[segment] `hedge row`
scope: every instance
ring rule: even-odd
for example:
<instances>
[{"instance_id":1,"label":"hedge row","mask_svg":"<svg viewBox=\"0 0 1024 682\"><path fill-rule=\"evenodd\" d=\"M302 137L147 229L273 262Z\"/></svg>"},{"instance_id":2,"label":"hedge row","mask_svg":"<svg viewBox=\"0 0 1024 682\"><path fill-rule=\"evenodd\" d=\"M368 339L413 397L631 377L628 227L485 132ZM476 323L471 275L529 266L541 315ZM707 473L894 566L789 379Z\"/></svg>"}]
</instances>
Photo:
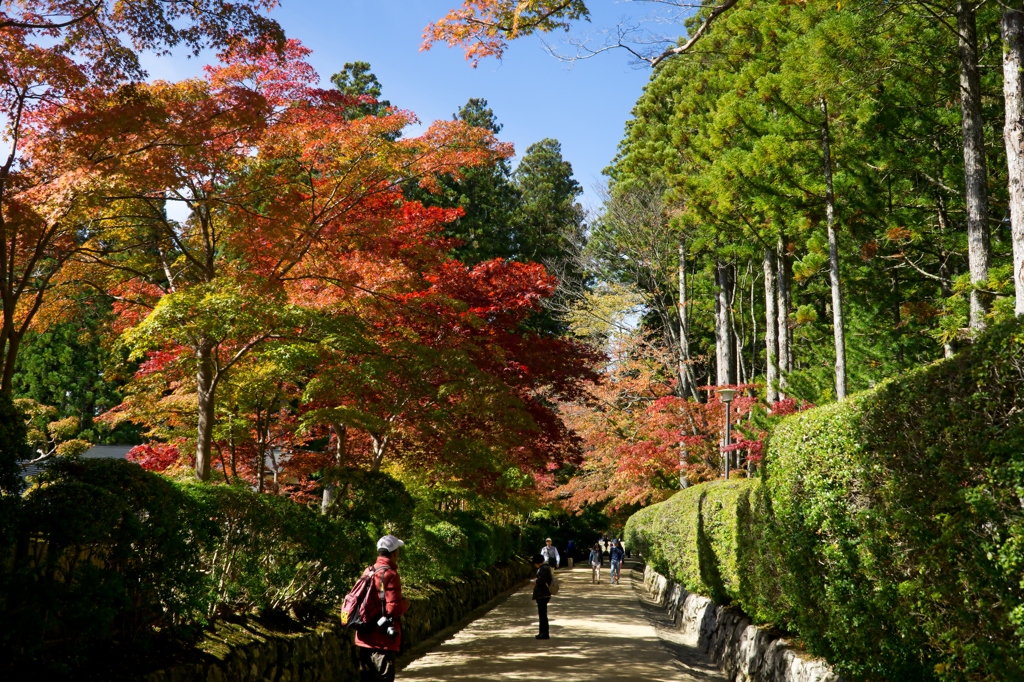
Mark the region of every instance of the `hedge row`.
<instances>
[{"instance_id":1,"label":"hedge row","mask_svg":"<svg viewBox=\"0 0 1024 682\"><path fill-rule=\"evenodd\" d=\"M410 543L402 567L407 580L447 579L466 570L490 566L510 558L520 549L511 534L470 513L441 514L411 497L399 482L385 475L351 471L342 496L328 515L277 496L259 494L242 487L177 482L118 460L57 460L24 497L0 496L0 648L0 669L25 667L57 674L93 667L98 657L121 658L129 651L143 657L151 647L166 647L169 637L178 642L194 641L211 619L243 613L279 613L302 619L328 615L351 586L360 570L375 557L374 540L384 532L397 532Z\"/></svg>"},{"instance_id":2,"label":"hedge row","mask_svg":"<svg viewBox=\"0 0 1024 682\"><path fill-rule=\"evenodd\" d=\"M689 591L706 595L723 604L742 600L741 577L738 568L742 560L738 546L740 522L737 517L740 507L749 508L749 495L754 480L734 479L710 485L704 484L686 489L664 502L642 509L628 520L625 533L627 544L641 553L648 564L662 575L669 576Z\"/></svg>"},{"instance_id":3,"label":"hedge row","mask_svg":"<svg viewBox=\"0 0 1024 682\"><path fill-rule=\"evenodd\" d=\"M685 490L663 504L643 510L630 520L626 535L657 569L694 590L738 605L759 622L773 624L797 634L811 651L831 661L841 673L853 680L1024 680L1024 332L1018 324L992 330L954 358L925 368L846 401L785 419L772 434L763 481L716 483Z\"/></svg>"}]
</instances>

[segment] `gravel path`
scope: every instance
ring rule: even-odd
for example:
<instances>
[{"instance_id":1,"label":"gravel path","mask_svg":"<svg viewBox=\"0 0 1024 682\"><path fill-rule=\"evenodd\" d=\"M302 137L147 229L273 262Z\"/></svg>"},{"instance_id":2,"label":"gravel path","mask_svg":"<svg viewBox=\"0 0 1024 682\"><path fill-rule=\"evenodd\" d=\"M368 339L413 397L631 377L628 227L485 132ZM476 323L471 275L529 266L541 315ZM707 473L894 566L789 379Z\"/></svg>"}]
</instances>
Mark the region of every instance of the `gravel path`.
<instances>
[{"instance_id":1,"label":"gravel path","mask_svg":"<svg viewBox=\"0 0 1024 682\"><path fill-rule=\"evenodd\" d=\"M496 607L406 667L397 677L404 682L534 681L575 682L628 680L634 682L720 682L726 679L702 654L675 639L663 612L643 598L642 574L623 570L621 585L608 585L607 570L602 570L603 584L592 585L590 569L558 570L561 589L549 606L551 640L537 641L537 610L531 598L532 585L518 590Z\"/></svg>"}]
</instances>

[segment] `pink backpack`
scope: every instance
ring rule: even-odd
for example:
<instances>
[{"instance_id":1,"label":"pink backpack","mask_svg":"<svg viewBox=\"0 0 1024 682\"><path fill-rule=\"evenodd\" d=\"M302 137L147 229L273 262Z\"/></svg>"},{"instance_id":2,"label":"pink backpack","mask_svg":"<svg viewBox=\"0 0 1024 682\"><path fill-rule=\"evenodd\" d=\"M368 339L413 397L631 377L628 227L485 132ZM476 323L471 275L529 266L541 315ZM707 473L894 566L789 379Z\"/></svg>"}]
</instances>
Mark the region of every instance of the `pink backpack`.
<instances>
[{"instance_id":1,"label":"pink backpack","mask_svg":"<svg viewBox=\"0 0 1024 682\"><path fill-rule=\"evenodd\" d=\"M380 617L384 613L385 603L384 585L382 576L379 597L379 603L374 599L373 580L377 574L388 570L387 566L378 568L370 566L364 572L344 600L341 611L341 621L344 626L362 632L370 631L375 628Z\"/></svg>"}]
</instances>

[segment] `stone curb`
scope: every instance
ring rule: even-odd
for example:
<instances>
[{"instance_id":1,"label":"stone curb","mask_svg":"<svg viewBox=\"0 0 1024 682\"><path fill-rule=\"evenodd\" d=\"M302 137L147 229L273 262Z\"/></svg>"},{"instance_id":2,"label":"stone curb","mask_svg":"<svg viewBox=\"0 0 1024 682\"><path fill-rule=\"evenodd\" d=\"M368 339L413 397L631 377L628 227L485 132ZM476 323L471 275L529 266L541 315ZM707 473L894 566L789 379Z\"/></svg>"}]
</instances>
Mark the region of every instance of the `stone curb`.
<instances>
[{"instance_id":1,"label":"stone curb","mask_svg":"<svg viewBox=\"0 0 1024 682\"><path fill-rule=\"evenodd\" d=\"M737 609L715 604L711 599L687 591L680 585L659 574L648 566L644 570L644 586L647 592L668 615L686 639L701 652L710 656L732 682L844 682L824 660L812 658L794 648L789 640L771 634L767 629L753 625L748 617Z\"/></svg>"}]
</instances>

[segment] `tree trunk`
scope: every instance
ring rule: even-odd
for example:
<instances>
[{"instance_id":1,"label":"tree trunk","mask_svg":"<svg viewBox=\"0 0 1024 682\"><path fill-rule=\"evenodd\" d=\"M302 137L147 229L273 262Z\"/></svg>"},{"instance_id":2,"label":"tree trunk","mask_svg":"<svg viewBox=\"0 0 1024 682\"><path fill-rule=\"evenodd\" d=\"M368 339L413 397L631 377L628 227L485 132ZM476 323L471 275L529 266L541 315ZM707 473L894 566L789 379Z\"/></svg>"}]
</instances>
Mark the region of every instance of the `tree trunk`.
<instances>
[{"instance_id":1,"label":"tree trunk","mask_svg":"<svg viewBox=\"0 0 1024 682\"><path fill-rule=\"evenodd\" d=\"M337 423L332 425L336 440L335 444L334 459L334 467L339 468L343 465L345 458L345 452L347 436L347 427ZM324 515L334 502L337 496L337 487L334 481L330 480L325 484L323 492L321 510Z\"/></svg>"},{"instance_id":2,"label":"tree trunk","mask_svg":"<svg viewBox=\"0 0 1024 682\"><path fill-rule=\"evenodd\" d=\"M266 458L265 452L262 448L258 448L259 454L257 465L258 476L257 489L257 493L263 493L265 489Z\"/></svg>"},{"instance_id":3,"label":"tree trunk","mask_svg":"<svg viewBox=\"0 0 1024 682\"><path fill-rule=\"evenodd\" d=\"M778 372L779 338L777 320L776 300L777 278L777 263L775 250L766 247L763 261L764 275L766 330L765 334L766 352L767 399L770 405L779 400L778 388L779 370Z\"/></svg>"},{"instance_id":4,"label":"tree trunk","mask_svg":"<svg viewBox=\"0 0 1024 682\"><path fill-rule=\"evenodd\" d=\"M379 471L385 455L389 439L388 435L380 436L371 433L372 458L370 471L375 473Z\"/></svg>"},{"instance_id":5,"label":"tree trunk","mask_svg":"<svg viewBox=\"0 0 1024 682\"><path fill-rule=\"evenodd\" d=\"M736 276L733 281L732 293L730 303L730 314L735 346L734 352L736 364L735 375L738 383L744 384L748 383L748 377L744 360L743 350L745 346L745 325L742 308L742 296L737 296L741 282L740 277Z\"/></svg>"},{"instance_id":6,"label":"tree trunk","mask_svg":"<svg viewBox=\"0 0 1024 682\"><path fill-rule=\"evenodd\" d=\"M679 359L678 376L680 383L679 397L685 397L689 394L698 400L698 395L692 365L688 337L688 307L686 273L686 264L685 241L680 239L678 247L679 264L678 271L678 284L679 294L677 303L679 320Z\"/></svg>"},{"instance_id":7,"label":"tree trunk","mask_svg":"<svg viewBox=\"0 0 1024 682\"><path fill-rule=\"evenodd\" d=\"M837 399L844 400L847 396L847 374L845 340L837 238L835 227L835 202L832 171L831 146L827 104L823 97L820 103L823 115L822 136L822 147L824 163L824 174L826 190L826 215L829 250L830 275L835 353L835 380Z\"/></svg>"},{"instance_id":8,"label":"tree trunk","mask_svg":"<svg viewBox=\"0 0 1024 682\"><path fill-rule=\"evenodd\" d=\"M0 390L9 396L13 395L13 378L19 348L22 338L22 334L13 331L13 321L11 324L12 330L7 334L6 347L0 348L4 353L4 363L2 379L2 384L0 384ZM5 327L8 322L5 319Z\"/></svg>"},{"instance_id":9,"label":"tree trunk","mask_svg":"<svg viewBox=\"0 0 1024 682\"><path fill-rule=\"evenodd\" d=\"M958 0L956 11L958 30L963 150L964 155L969 267L972 285L970 301L970 328L976 331L984 328L989 299L979 288L987 281L991 255L988 217L987 176L981 103L981 90L978 63L976 18L973 0Z\"/></svg>"},{"instance_id":10,"label":"tree trunk","mask_svg":"<svg viewBox=\"0 0 1024 682\"><path fill-rule=\"evenodd\" d=\"M757 357L758 357L756 340L758 333L756 310L756 298L755 294L756 286L756 278L752 272L752 262L748 262L748 267L751 271L750 296L750 312L752 328L751 342L750 375L751 379L757 375Z\"/></svg>"},{"instance_id":11,"label":"tree trunk","mask_svg":"<svg viewBox=\"0 0 1024 682\"><path fill-rule=\"evenodd\" d=\"M950 254L942 247L939 254L940 263L939 267L940 289L943 300L947 300L953 295L951 274L949 270L948 262ZM937 217L940 234L945 235L947 232L948 222L944 199L941 193L937 192L936 196L937 210ZM946 339L943 343L944 357L948 359L954 355L955 350L951 339Z\"/></svg>"},{"instance_id":12,"label":"tree trunk","mask_svg":"<svg viewBox=\"0 0 1024 682\"><path fill-rule=\"evenodd\" d=\"M779 399L785 399L786 375L794 369L794 357L792 339L792 331L789 325L789 316L792 305L791 278L791 263L782 236L778 239L776 255L777 259L777 318L779 353Z\"/></svg>"},{"instance_id":13,"label":"tree trunk","mask_svg":"<svg viewBox=\"0 0 1024 682\"><path fill-rule=\"evenodd\" d=\"M1007 155L1009 204L1013 253L1013 276L1015 292L1015 315L1024 316L1024 11L1004 7L1002 15L1004 96L1005 108L1004 141Z\"/></svg>"},{"instance_id":14,"label":"tree trunk","mask_svg":"<svg viewBox=\"0 0 1024 682\"><path fill-rule=\"evenodd\" d=\"M231 479L229 473L229 467L227 462L225 458L223 449L218 445L218 453L222 466L222 471L226 484L231 484Z\"/></svg>"},{"instance_id":15,"label":"tree trunk","mask_svg":"<svg viewBox=\"0 0 1024 682\"><path fill-rule=\"evenodd\" d=\"M689 487L689 481L687 477L689 453L688 452L688 447L685 441L681 438L679 445L679 485L680 489L685 489ZM687 411L686 414L692 426L693 420Z\"/></svg>"},{"instance_id":16,"label":"tree trunk","mask_svg":"<svg viewBox=\"0 0 1024 682\"><path fill-rule=\"evenodd\" d=\"M196 378L197 382L198 410L196 452L195 470L197 478L202 481L208 481L211 473L211 456L212 434L215 416L215 398L216 376L212 354L212 344L205 343L200 346L198 355L199 359Z\"/></svg>"},{"instance_id":17,"label":"tree trunk","mask_svg":"<svg viewBox=\"0 0 1024 682\"><path fill-rule=\"evenodd\" d=\"M692 368L688 338L688 306L686 272L686 262L685 241L680 237L678 248L679 263L678 270L678 286L679 292L677 304L679 319L679 336L680 352L678 373L680 382L680 397L684 398L691 393L695 400L699 400ZM689 483L686 473L686 467L688 463L688 450L685 442L681 440L679 444L679 455L680 461L679 484L681 490L689 487Z\"/></svg>"},{"instance_id":18,"label":"tree trunk","mask_svg":"<svg viewBox=\"0 0 1024 682\"><path fill-rule=\"evenodd\" d=\"M716 310L716 322L715 326L716 338L717 385L732 385L736 383L733 357L732 330L730 308L730 296L734 275L732 265L719 261L716 265L716 281L717 287Z\"/></svg>"}]
</instances>

